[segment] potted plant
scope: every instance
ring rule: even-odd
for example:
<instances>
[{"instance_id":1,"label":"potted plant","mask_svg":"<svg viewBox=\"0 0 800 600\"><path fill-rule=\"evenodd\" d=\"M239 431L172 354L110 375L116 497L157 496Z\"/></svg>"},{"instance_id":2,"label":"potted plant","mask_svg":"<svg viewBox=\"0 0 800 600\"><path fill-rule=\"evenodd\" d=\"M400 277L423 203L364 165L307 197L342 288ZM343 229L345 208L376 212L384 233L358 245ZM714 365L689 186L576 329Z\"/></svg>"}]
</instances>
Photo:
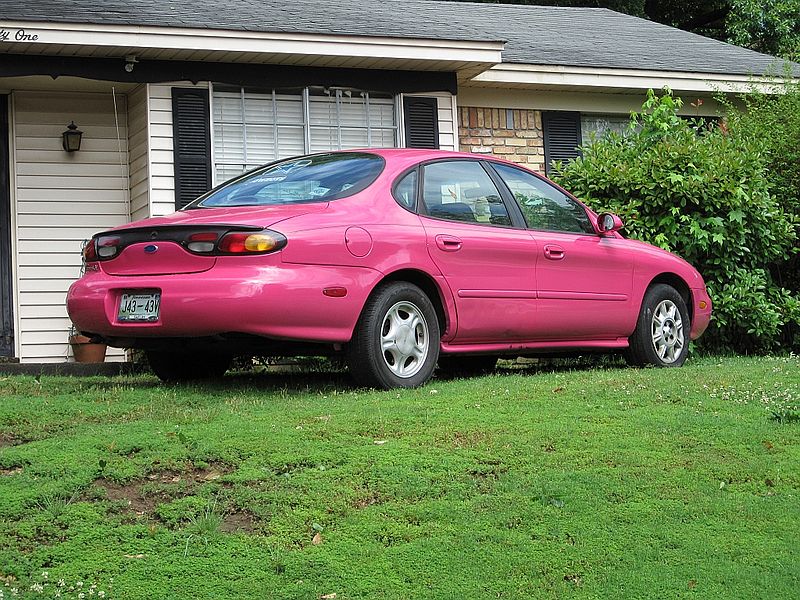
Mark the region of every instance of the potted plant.
<instances>
[{"instance_id":1,"label":"potted plant","mask_svg":"<svg viewBox=\"0 0 800 600\"><path fill-rule=\"evenodd\" d=\"M70 331L69 342L76 363L101 363L105 361L107 345L103 343L93 343L90 338L79 333L73 325Z\"/></svg>"}]
</instances>

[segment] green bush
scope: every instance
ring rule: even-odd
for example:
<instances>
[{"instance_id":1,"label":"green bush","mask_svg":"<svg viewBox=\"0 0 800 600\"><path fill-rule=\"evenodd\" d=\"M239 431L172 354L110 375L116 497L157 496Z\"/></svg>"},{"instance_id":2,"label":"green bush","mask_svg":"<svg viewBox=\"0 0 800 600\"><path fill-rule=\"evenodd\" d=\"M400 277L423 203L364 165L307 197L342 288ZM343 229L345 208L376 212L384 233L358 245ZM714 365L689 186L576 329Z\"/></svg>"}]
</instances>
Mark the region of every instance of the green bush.
<instances>
[{"instance_id":1,"label":"green bush","mask_svg":"<svg viewBox=\"0 0 800 600\"><path fill-rule=\"evenodd\" d=\"M787 77L783 80L777 80L765 90L754 87L748 92L740 96L738 100L745 110L740 110L728 101L726 120L731 134L751 140L757 144L766 162L770 177L772 195L793 218L796 230L800 231L800 83ZM772 267L772 271L778 281L796 294L800 291L800 255L795 251L787 260L776 262ZM795 248L800 245L796 239Z\"/></svg>"},{"instance_id":2,"label":"green bush","mask_svg":"<svg viewBox=\"0 0 800 600\"><path fill-rule=\"evenodd\" d=\"M682 102L667 90L659 97L651 89L640 113L633 113L628 131L623 135L612 132L583 146L581 157L567 165L556 165L556 180L595 209L613 211L622 217L627 235L675 252L695 266L705 277L714 305L714 320L702 343L707 347L750 351L775 346L786 323L800 322L798 299L775 282L769 266L788 257L797 238L790 215L771 193L766 156L760 142L747 135L733 135L718 127L687 121L676 116Z\"/></svg>"}]
</instances>

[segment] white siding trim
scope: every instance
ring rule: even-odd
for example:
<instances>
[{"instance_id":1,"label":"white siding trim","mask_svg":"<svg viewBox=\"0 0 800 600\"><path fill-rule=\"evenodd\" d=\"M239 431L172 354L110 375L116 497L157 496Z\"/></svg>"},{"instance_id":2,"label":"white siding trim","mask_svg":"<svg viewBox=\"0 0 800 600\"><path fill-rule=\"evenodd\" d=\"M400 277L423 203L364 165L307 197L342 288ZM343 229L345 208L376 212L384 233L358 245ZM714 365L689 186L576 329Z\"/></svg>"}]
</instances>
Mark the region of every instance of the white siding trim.
<instances>
[{"instance_id":1,"label":"white siding trim","mask_svg":"<svg viewBox=\"0 0 800 600\"><path fill-rule=\"evenodd\" d=\"M20 316L20 308L18 262L18 241L16 189L16 164L17 166L15 125L16 121L15 114L15 104L14 93L8 95L9 108L8 143L10 165L9 163L10 209L10 226L12 261L11 273L12 281L14 341L14 356L19 358L21 354L20 329L21 325Z\"/></svg>"},{"instance_id":2,"label":"white siding trim","mask_svg":"<svg viewBox=\"0 0 800 600\"><path fill-rule=\"evenodd\" d=\"M150 216L150 157L148 104L148 85L142 85L128 93L128 123L130 174L129 186L131 217L132 221L142 219Z\"/></svg>"},{"instance_id":3,"label":"white siding trim","mask_svg":"<svg viewBox=\"0 0 800 600\"><path fill-rule=\"evenodd\" d=\"M454 138L453 151L460 151L459 144L459 132L458 111L458 107L457 96L452 95L451 100L452 121L452 125L454 133Z\"/></svg>"}]
</instances>

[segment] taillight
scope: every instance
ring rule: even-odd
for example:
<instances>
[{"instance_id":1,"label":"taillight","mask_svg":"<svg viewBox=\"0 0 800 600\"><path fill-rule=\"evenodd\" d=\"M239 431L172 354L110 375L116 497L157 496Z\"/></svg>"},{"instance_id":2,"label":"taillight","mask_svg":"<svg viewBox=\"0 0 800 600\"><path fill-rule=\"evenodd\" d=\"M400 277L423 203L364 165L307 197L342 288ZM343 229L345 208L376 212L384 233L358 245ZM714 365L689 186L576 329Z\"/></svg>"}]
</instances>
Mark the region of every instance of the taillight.
<instances>
[{"instance_id":1,"label":"taillight","mask_svg":"<svg viewBox=\"0 0 800 600\"><path fill-rule=\"evenodd\" d=\"M198 253L209 253L213 252L218 236L217 232L197 232L189 235L186 241L186 246L188 250Z\"/></svg>"},{"instance_id":2,"label":"taillight","mask_svg":"<svg viewBox=\"0 0 800 600\"><path fill-rule=\"evenodd\" d=\"M96 254L98 259L108 259L114 257L118 253L120 242L120 238L117 236L101 236L96 239Z\"/></svg>"},{"instance_id":3,"label":"taillight","mask_svg":"<svg viewBox=\"0 0 800 600\"><path fill-rule=\"evenodd\" d=\"M83 259L85 263L97 261L97 256L95 243L95 239L88 239L84 245L82 251Z\"/></svg>"},{"instance_id":4,"label":"taillight","mask_svg":"<svg viewBox=\"0 0 800 600\"><path fill-rule=\"evenodd\" d=\"M219 248L220 252L228 254L261 254L275 251L283 248L286 244L286 238L282 235L276 232L270 231L262 231L260 232L231 232L225 235L219 242Z\"/></svg>"}]
</instances>

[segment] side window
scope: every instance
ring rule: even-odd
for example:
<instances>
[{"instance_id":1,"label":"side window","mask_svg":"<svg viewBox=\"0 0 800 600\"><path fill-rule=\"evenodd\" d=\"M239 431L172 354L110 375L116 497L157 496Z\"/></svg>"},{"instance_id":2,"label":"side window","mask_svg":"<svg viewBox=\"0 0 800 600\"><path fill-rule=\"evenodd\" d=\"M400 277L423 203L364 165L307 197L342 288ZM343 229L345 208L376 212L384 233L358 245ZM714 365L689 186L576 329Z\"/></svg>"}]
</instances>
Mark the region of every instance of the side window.
<instances>
[{"instance_id":1,"label":"side window","mask_svg":"<svg viewBox=\"0 0 800 600\"><path fill-rule=\"evenodd\" d=\"M511 220L497 188L480 163L476 161L461 160L431 163L424 167L423 192L423 200L428 216L456 221L507 226L511 226Z\"/></svg>"},{"instance_id":2,"label":"side window","mask_svg":"<svg viewBox=\"0 0 800 600\"><path fill-rule=\"evenodd\" d=\"M415 210L417 197L417 170L413 170L405 175L395 186L394 191L394 196L397 202L409 210Z\"/></svg>"},{"instance_id":3,"label":"side window","mask_svg":"<svg viewBox=\"0 0 800 600\"><path fill-rule=\"evenodd\" d=\"M532 174L508 165L492 163L492 165L507 185L517 201L529 229L534 229L575 233L594 233L586 211L582 206L548 183Z\"/></svg>"}]
</instances>

